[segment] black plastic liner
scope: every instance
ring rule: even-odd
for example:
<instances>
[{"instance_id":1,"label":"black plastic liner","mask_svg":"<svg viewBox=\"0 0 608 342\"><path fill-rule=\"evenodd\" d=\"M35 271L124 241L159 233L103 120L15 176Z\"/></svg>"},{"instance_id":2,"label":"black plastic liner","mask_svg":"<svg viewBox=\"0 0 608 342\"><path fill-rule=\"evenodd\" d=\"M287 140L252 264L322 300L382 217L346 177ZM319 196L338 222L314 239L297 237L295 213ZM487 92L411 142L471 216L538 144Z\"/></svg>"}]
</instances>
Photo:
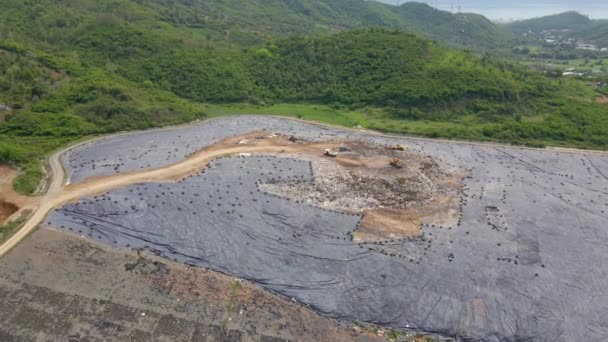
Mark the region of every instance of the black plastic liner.
<instances>
[{"instance_id":1,"label":"black plastic liner","mask_svg":"<svg viewBox=\"0 0 608 342\"><path fill-rule=\"evenodd\" d=\"M95 175L166 165L223 137L261 129L313 139L336 137L357 137L388 144L401 143L442 160L443 164L471 170L463 182L462 223L454 227L424 226L422 238L411 240L389 240L375 244L355 244L350 239L361 217L316 208L266 194L257 188L260 181L310 182L313 178L309 162L270 156L218 158L205 172L178 183L140 184L65 206L50 214L47 220L50 225L115 246L150 249L165 257L193 265L205 267L255 281L269 289L307 305L325 315L342 319L368 321L406 329L419 329L472 340L495 341L608 341L608 267L602 264L608 254L608 156L576 153L380 137L315 126L285 119L261 117L229 117L189 127L110 138L75 149L66 155L72 181ZM119 157L124 163L118 170L100 165L114 163Z\"/></svg>"}]
</instances>

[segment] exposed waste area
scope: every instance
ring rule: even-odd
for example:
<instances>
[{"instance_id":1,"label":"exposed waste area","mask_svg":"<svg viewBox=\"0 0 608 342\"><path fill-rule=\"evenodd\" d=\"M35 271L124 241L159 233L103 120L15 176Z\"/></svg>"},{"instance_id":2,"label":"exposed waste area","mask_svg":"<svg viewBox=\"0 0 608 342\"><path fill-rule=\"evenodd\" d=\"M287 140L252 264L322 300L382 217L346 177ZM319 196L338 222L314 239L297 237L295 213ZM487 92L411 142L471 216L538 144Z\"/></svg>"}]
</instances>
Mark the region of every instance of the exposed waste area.
<instances>
[{"instance_id":1,"label":"exposed waste area","mask_svg":"<svg viewBox=\"0 0 608 342\"><path fill-rule=\"evenodd\" d=\"M601 264L608 252L608 155L592 153L580 153L402 138L389 138L362 132L344 131L286 119L252 116L222 118L191 126L111 137L72 149L63 157L72 183L90 177L170 165L223 138L261 130L307 140L364 140L388 146L403 145L410 152L431 156L443 172L464 170L455 224L421 223L420 234L413 238L388 238L382 241L362 242L353 238L364 217L356 212L321 207L302 200L269 193L263 184L283 182L293 187L315 183L314 162L291 155L233 155L214 160L198 174L176 183L153 183L139 184L69 204L49 215L47 224L114 246L147 249L159 255L191 265L206 267L256 282L273 291L331 317L377 323L404 329L416 329L474 340L493 341L537 340L542 341L605 340L608 334L605 316L608 306L608 269ZM349 151L329 151L338 157Z\"/></svg>"},{"instance_id":2,"label":"exposed waste area","mask_svg":"<svg viewBox=\"0 0 608 342\"><path fill-rule=\"evenodd\" d=\"M379 207L404 208L415 206L432 200L437 186L437 181L448 173L429 157L403 151L396 151L388 147L353 142L344 144L343 151L334 159L323 158L322 156L310 156L314 177L313 184L305 182L293 183L279 181L263 184L262 188L274 193L327 209L334 209L356 213Z\"/></svg>"}]
</instances>

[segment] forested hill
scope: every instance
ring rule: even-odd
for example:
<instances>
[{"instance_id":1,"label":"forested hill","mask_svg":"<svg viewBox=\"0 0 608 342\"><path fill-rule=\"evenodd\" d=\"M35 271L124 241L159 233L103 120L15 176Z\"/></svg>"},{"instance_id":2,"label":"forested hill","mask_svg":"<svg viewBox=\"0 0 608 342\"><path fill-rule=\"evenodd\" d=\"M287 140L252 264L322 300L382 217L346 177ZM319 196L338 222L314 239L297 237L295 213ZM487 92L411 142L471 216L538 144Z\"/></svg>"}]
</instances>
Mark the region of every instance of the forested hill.
<instances>
[{"instance_id":1,"label":"forested hill","mask_svg":"<svg viewBox=\"0 0 608 342\"><path fill-rule=\"evenodd\" d=\"M515 65L457 50L450 50L416 35L397 30L375 29L348 31L326 36L280 39L257 47L226 49L204 49L168 35L136 30L131 25L107 19L89 26L59 47L34 48L9 40L0 41L0 61L5 65L0 75L1 101L16 109L0 127L0 132L22 136L73 136L132 128L141 128L202 117L202 103L312 103L353 108L374 107L388 109L393 118L484 125L483 132L467 127L468 132L434 132L444 136L479 139L487 138L513 142L529 140L561 140L591 146L608 146L605 120L599 115L601 107L573 99L579 89L570 89L567 81L554 81Z\"/></svg>"},{"instance_id":2,"label":"forested hill","mask_svg":"<svg viewBox=\"0 0 608 342\"><path fill-rule=\"evenodd\" d=\"M372 1L358 0L334 0L330 1L320 0L271 0L197 1L183 2L179 5L170 0L154 0L143 3L161 12L163 20L179 25L227 29L241 36L254 34L258 37L270 35L325 33L347 29L371 27L400 28L415 32L450 46L464 47L475 50L503 47L511 37L509 33L482 16L474 14L455 14L445 11L440 11L424 3L409 2L399 6L387 5ZM241 42L248 38L238 37Z\"/></svg>"},{"instance_id":3,"label":"forested hill","mask_svg":"<svg viewBox=\"0 0 608 342\"><path fill-rule=\"evenodd\" d=\"M560 35L565 38L572 38L578 41L597 44L603 46L608 45L608 20L593 20L586 16L576 12L571 11L559 14L526 20L518 21L504 25L505 28L516 36L520 36L530 33L537 34L546 31L560 31Z\"/></svg>"},{"instance_id":4,"label":"forested hill","mask_svg":"<svg viewBox=\"0 0 608 342\"><path fill-rule=\"evenodd\" d=\"M398 7L396 12L399 16L403 28L411 31L420 33L445 45L454 47L462 47L478 51L499 49L507 46L514 39L510 32L497 25L481 15L472 13L452 13L445 11L438 10L426 4L413 2L407 2Z\"/></svg>"},{"instance_id":5,"label":"forested hill","mask_svg":"<svg viewBox=\"0 0 608 342\"><path fill-rule=\"evenodd\" d=\"M14 1L0 0L0 104L7 104L11 110L0 107L0 163L14 163L26 171L18 181L18 188L24 193L36 189L41 170L40 164L46 152L86 135L178 123L205 117L210 104L247 103L262 106L277 103L324 105L333 110L322 115L359 115L344 122L396 132L456 138L535 144L549 144L603 148L608 147L608 122L605 117L606 107L591 102L579 85L566 80L554 80L481 54L448 49L444 45L402 30L377 28L350 30L327 29L330 21L309 19L319 15L335 16L334 24L348 18L346 6L341 12L337 1L327 2L327 8L316 13L313 1L260 1L262 9L250 7L251 1L221 1L195 2L196 6L160 0L34 0ZM310 31L322 32L304 37L288 35L270 24L274 21L286 27L298 28L298 19L310 23ZM377 3L369 3L375 14L365 18L366 22L378 21L387 7ZM279 5L296 13L293 18L271 10ZM353 27L364 26L359 19L349 18ZM357 6L368 6L367 2L348 0ZM204 5L217 11L194 9ZM316 118L327 121L332 119L318 114Z\"/></svg>"},{"instance_id":6,"label":"forested hill","mask_svg":"<svg viewBox=\"0 0 608 342\"><path fill-rule=\"evenodd\" d=\"M516 34L521 34L529 32L541 32L547 30L558 30L567 29L574 30L586 27L592 23L592 20L585 16L573 11L558 14L513 22L505 25L509 30Z\"/></svg>"},{"instance_id":7,"label":"forested hill","mask_svg":"<svg viewBox=\"0 0 608 342\"><path fill-rule=\"evenodd\" d=\"M510 37L509 33L482 16L473 14L455 14L435 9L423 3L407 3L400 6L393 6L365 0L230 0L106 0L102 1L88 0L0 0L2 8L0 29L4 31L17 29L31 36L52 41L59 36L73 36L94 20L99 21L108 16L119 18L142 30L164 31L170 27L172 32L196 38L204 37L209 44L220 45L232 44L241 45L255 45L273 38L296 34L301 35L328 33L349 29L357 29L369 27L400 28L415 32L450 46L465 47L473 50L490 49L504 46Z\"/></svg>"}]
</instances>

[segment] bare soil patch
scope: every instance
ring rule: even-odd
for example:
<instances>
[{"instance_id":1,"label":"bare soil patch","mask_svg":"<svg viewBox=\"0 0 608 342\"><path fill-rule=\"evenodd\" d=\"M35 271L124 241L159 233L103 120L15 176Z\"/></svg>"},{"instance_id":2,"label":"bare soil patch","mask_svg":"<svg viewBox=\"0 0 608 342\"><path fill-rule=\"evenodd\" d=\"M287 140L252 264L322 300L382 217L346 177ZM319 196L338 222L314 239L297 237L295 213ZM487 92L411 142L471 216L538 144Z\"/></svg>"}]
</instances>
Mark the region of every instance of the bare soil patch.
<instances>
[{"instance_id":1,"label":"bare soil patch","mask_svg":"<svg viewBox=\"0 0 608 342\"><path fill-rule=\"evenodd\" d=\"M608 104L608 96L601 96L596 98L596 102L602 104Z\"/></svg>"},{"instance_id":2,"label":"bare soil patch","mask_svg":"<svg viewBox=\"0 0 608 342\"><path fill-rule=\"evenodd\" d=\"M461 173L444 167L431 157L414 152L358 141L342 142L343 150L333 157L322 155L322 151L314 151L307 157L311 162L316 180L312 183L283 183L263 184L262 188L266 191L325 209L342 211L352 213L362 213L364 217L358 231L353 234L354 241L365 242L394 238L407 238L419 236L421 224L453 225L458 221L459 213L460 183Z\"/></svg>"},{"instance_id":3,"label":"bare soil patch","mask_svg":"<svg viewBox=\"0 0 608 342\"><path fill-rule=\"evenodd\" d=\"M19 172L5 165L0 165L0 225L1 225L7 222L9 218L15 217L16 214L24 209L33 207L38 199L20 195L13 190L12 183L13 179L18 175Z\"/></svg>"},{"instance_id":4,"label":"bare soil patch","mask_svg":"<svg viewBox=\"0 0 608 342\"><path fill-rule=\"evenodd\" d=\"M19 208L15 205L13 203L7 202L0 200L0 224L2 224L10 217L16 212L17 212Z\"/></svg>"},{"instance_id":5,"label":"bare soil patch","mask_svg":"<svg viewBox=\"0 0 608 342\"><path fill-rule=\"evenodd\" d=\"M354 233L354 241L358 242L363 241L368 241L385 237L395 238L396 237L414 237L419 235L420 231L421 220L420 213L414 210L392 209L383 208L368 211L364 217L357 232Z\"/></svg>"}]
</instances>

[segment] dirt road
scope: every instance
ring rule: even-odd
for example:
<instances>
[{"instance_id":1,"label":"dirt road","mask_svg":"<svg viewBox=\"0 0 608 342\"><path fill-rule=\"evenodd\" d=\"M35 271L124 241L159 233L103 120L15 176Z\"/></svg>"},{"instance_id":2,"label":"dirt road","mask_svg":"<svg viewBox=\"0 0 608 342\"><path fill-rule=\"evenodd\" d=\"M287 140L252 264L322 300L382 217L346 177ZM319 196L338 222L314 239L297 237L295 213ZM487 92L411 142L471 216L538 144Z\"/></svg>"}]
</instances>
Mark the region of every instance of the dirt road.
<instances>
[{"instance_id":1,"label":"dirt road","mask_svg":"<svg viewBox=\"0 0 608 342\"><path fill-rule=\"evenodd\" d=\"M24 226L3 244L0 248L0 257L4 255L32 232L44 219L50 211L66 203L85 197L100 194L116 188L124 187L135 183L156 182L172 182L196 173L200 170L211 160L221 156L242 153L276 153L280 152L299 153L311 153L325 150L327 148L336 148L335 144L322 143L302 144L293 144L283 137L264 139L255 139L254 137L268 133L255 132L246 135L231 138L203 149L182 161L164 168L153 169L140 172L124 173L110 176L91 178L80 183L64 186L65 172L59 158L64 151L57 152L50 157L49 162L53 176L47 192L40 200L38 206ZM243 139L250 140L248 144L238 144Z\"/></svg>"},{"instance_id":2,"label":"dirt road","mask_svg":"<svg viewBox=\"0 0 608 342\"><path fill-rule=\"evenodd\" d=\"M171 181L191 174L200 169L202 164L216 157L233 153L270 152L300 152L301 146L295 149L284 140L263 140L251 139L252 143L247 145L235 145L242 137L234 138L197 152L187 159L164 168L152 169L140 172L124 173L116 175L89 179L77 185L64 186L65 172L60 159L64 152L72 146L55 153L48 159L51 169L51 182L45 195L41 197L37 208L32 205L33 214L26 224L0 247L0 257L5 254L36 228L42 221L49 211L65 203L87 196L102 193L112 189L126 186L135 183L155 181ZM506 146L501 144L485 143L477 143L465 141L433 139L414 137L407 137L411 139L425 141L444 141L453 144L459 144L479 146ZM550 150L568 153L607 154L605 151L582 150L563 148L547 148ZM379 132L365 130L367 134L390 137L404 137L397 135L383 134ZM323 127L330 127L332 126L296 119L291 119ZM361 132L363 130L340 127L341 130ZM314 152L325 146L313 146ZM246 135L251 138L255 137L256 133ZM120 135L131 134L129 132L115 134ZM170 129L176 127L160 128L160 130ZM526 147L520 147L524 149L531 149ZM267 143L273 141L272 145Z\"/></svg>"}]
</instances>

